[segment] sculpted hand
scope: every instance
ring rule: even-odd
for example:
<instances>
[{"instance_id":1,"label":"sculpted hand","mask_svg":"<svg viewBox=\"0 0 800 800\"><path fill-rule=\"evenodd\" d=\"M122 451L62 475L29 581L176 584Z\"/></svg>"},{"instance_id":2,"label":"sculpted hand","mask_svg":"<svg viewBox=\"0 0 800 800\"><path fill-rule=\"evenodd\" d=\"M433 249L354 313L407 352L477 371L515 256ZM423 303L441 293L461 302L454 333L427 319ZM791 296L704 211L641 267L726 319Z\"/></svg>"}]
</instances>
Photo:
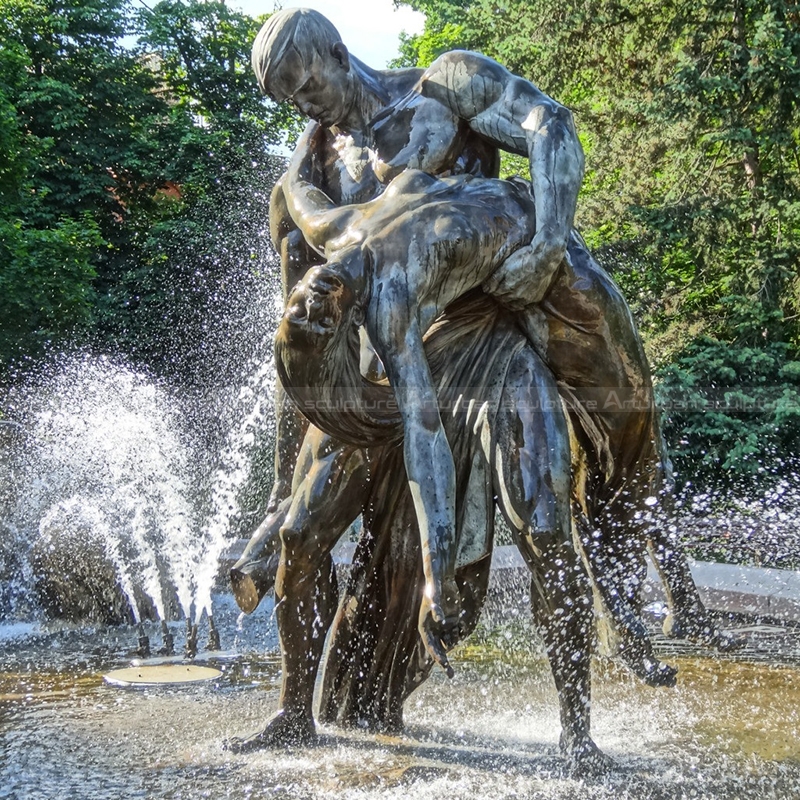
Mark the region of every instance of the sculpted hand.
<instances>
[{"instance_id":1,"label":"sculpted hand","mask_svg":"<svg viewBox=\"0 0 800 800\"><path fill-rule=\"evenodd\" d=\"M425 647L432 659L444 669L449 677L453 677L454 672L445 653L454 646L460 637L460 621L461 613L460 596L455 580L445 580L441 586L432 590L427 585L421 604L418 628Z\"/></svg>"},{"instance_id":2,"label":"sculpted hand","mask_svg":"<svg viewBox=\"0 0 800 800\"><path fill-rule=\"evenodd\" d=\"M483 289L512 310L519 310L527 306L541 301L550 286L552 279L566 252L565 243L547 231L539 231L530 245L514 252L483 284Z\"/></svg>"}]
</instances>

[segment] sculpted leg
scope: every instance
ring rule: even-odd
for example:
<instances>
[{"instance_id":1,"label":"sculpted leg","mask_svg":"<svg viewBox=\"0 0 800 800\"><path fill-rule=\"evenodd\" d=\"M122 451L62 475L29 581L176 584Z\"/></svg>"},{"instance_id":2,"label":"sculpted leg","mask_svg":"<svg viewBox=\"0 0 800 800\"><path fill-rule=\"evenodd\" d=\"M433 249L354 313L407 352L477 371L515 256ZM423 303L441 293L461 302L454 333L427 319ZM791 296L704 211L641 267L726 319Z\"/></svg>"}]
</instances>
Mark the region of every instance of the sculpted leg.
<instances>
[{"instance_id":1,"label":"sculpted leg","mask_svg":"<svg viewBox=\"0 0 800 800\"><path fill-rule=\"evenodd\" d=\"M600 773L612 767L614 763L600 751L590 735L591 689L591 659L593 639L593 615L589 582L581 563L571 546L555 540L532 546L542 554L534 559L530 543L522 543L523 552L530 550L528 557L532 573L531 586L531 601L534 618L543 635L560 703L561 730L560 747L566 759L569 774L576 776Z\"/></svg>"},{"instance_id":2,"label":"sculpted leg","mask_svg":"<svg viewBox=\"0 0 800 800\"><path fill-rule=\"evenodd\" d=\"M567 760L570 773L576 775L603 771L613 763L595 746L590 734L591 659L593 635L593 615L590 585L582 563L571 542L570 501L570 452L568 432L560 400L550 373L532 352L526 348L511 363L496 425L497 447L495 469L496 492L503 512L515 535L517 544L531 571L531 599L534 618L544 637L549 660L559 696L562 731L560 743Z\"/></svg>"},{"instance_id":3,"label":"sculpted leg","mask_svg":"<svg viewBox=\"0 0 800 800\"><path fill-rule=\"evenodd\" d=\"M293 571L289 560L303 550L304 531L283 529L282 534L283 552L288 561L279 571L276 587L276 614L281 645L283 677L278 711L260 737L264 745L308 744L315 738L312 704L314 685L322 655L326 635L335 615L338 597L336 576L330 550L335 540L327 547L320 567L313 572L302 574L302 570Z\"/></svg>"},{"instance_id":4,"label":"sculpted leg","mask_svg":"<svg viewBox=\"0 0 800 800\"><path fill-rule=\"evenodd\" d=\"M585 518L576 516L576 524L595 584L605 607L613 619L614 628L619 637L618 655L635 675L652 687L675 686L677 670L656 657L649 633L641 618L641 590L646 576L645 537L635 524L627 524L625 517L613 519L604 515L596 526L591 526Z\"/></svg>"},{"instance_id":5,"label":"sculpted leg","mask_svg":"<svg viewBox=\"0 0 800 800\"><path fill-rule=\"evenodd\" d=\"M745 643L745 638L724 631L714 624L701 600L692 576L683 550L675 535L660 527L651 533L650 552L662 580L667 596L669 612L663 627L664 635L673 638L685 638L725 652L741 648Z\"/></svg>"},{"instance_id":6,"label":"sculpted leg","mask_svg":"<svg viewBox=\"0 0 800 800\"><path fill-rule=\"evenodd\" d=\"M737 640L716 630L703 609L682 550L664 529L656 530L635 516L651 514L648 498L659 494L665 482L666 458L658 423L648 363L628 307L615 284L595 261L577 235L569 245L569 260L565 260L542 306L546 322L540 335L545 359L559 381L572 412L573 425L588 459L586 482L579 482L578 493L583 494L592 519L578 528L593 578L621 638L621 655L633 672L654 687L675 684L675 670L655 658L648 633L639 616L639 589L646 570L644 556L648 542L669 598L671 613L666 632L671 635L690 635L722 648Z\"/></svg>"},{"instance_id":7,"label":"sculpted leg","mask_svg":"<svg viewBox=\"0 0 800 800\"><path fill-rule=\"evenodd\" d=\"M330 552L341 535L360 513L367 494L367 460L364 451L355 448L338 446L327 436L314 429L315 458L304 480L294 489L291 508L280 531L281 553L275 584L276 612L283 664L283 672L279 709L263 731L249 738L229 741L228 747L235 752L245 752L266 747L306 744L314 740L315 734L312 706L314 685L320 662L327 632L334 618L338 597L336 578Z\"/></svg>"}]
</instances>

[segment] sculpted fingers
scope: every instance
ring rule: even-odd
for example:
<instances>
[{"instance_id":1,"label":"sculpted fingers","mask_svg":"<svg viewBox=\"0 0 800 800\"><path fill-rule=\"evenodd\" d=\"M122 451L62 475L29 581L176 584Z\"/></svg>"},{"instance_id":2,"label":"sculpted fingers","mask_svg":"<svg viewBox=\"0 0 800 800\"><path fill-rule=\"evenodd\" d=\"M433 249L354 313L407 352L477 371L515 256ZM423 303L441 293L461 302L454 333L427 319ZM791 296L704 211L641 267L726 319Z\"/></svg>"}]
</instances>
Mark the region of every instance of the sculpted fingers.
<instances>
[{"instance_id":1,"label":"sculpted fingers","mask_svg":"<svg viewBox=\"0 0 800 800\"><path fill-rule=\"evenodd\" d=\"M532 245L522 248L507 258L494 273L483 284L483 289L511 310L521 310L540 301L547 292L556 271L564 256L564 249L560 241L555 241L547 236L537 237Z\"/></svg>"},{"instance_id":2,"label":"sculpted fingers","mask_svg":"<svg viewBox=\"0 0 800 800\"><path fill-rule=\"evenodd\" d=\"M424 623L420 628L420 632L425 648L433 660L445 671L449 678L454 677L454 671L448 660L444 645L437 632L433 630L429 624Z\"/></svg>"},{"instance_id":3,"label":"sculpted fingers","mask_svg":"<svg viewBox=\"0 0 800 800\"><path fill-rule=\"evenodd\" d=\"M529 303L526 294L526 283L517 276L506 272L501 266L500 270L484 282L482 289L511 310L523 310Z\"/></svg>"},{"instance_id":4,"label":"sculpted fingers","mask_svg":"<svg viewBox=\"0 0 800 800\"><path fill-rule=\"evenodd\" d=\"M427 587L422 599L422 603L420 608L418 629L426 650L432 659L451 677L455 674L447 656L447 650L453 647L459 639L460 604L457 586L453 580L446 580L442 586Z\"/></svg>"}]
</instances>

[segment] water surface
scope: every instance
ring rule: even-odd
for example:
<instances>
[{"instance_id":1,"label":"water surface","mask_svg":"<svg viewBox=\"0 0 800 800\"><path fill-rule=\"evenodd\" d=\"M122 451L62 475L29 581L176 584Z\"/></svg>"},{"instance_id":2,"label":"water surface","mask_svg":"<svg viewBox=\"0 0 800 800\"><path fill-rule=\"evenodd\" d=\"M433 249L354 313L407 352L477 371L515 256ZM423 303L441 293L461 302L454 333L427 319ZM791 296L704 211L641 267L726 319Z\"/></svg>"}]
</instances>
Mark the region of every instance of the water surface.
<instances>
[{"instance_id":1,"label":"water surface","mask_svg":"<svg viewBox=\"0 0 800 800\"><path fill-rule=\"evenodd\" d=\"M214 613L223 629L223 645L237 654L202 658L224 670L221 678L209 684L169 688L119 689L103 683L102 672L131 663L126 651L136 644L133 629L43 629L25 626L0 632L0 797L21 800L45 798L107 799L112 798L435 798L575 798L794 798L800 796L800 675L795 667L688 656L679 657L680 679L676 689L648 689L611 662L597 661L595 673L594 737L616 761L619 769L601 780L587 782L563 779L557 748L558 716L555 689L538 648L520 646L518 637L490 635L460 650L453 681L439 672L407 702L405 736L389 737L323 727L320 747L234 756L222 748L225 738L257 730L276 706L280 676L274 625L268 607L236 628L235 613L229 602Z\"/></svg>"}]
</instances>

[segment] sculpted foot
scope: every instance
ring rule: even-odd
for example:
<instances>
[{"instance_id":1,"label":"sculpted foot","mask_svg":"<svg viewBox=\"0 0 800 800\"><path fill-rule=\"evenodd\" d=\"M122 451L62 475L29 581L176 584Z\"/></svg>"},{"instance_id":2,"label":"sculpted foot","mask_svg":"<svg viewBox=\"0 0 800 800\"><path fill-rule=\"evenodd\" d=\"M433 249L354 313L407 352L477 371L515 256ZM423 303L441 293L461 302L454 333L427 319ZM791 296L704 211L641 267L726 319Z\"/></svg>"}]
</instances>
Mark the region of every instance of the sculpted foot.
<instances>
[{"instance_id":1,"label":"sculpted foot","mask_svg":"<svg viewBox=\"0 0 800 800\"><path fill-rule=\"evenodd\" d=\"M271 719L264 730L249 737L244 738L234 737L225 741L223 748L235 754L242 754L264 749L270 749L297 746L308 746L314 743L317 738L313 722L304 715L296 716L290 716L279 710Z\"/></svg>"},{"instance_id":2,"label":"sculpted foot","mask_svg":"<svg viewBox=\"0 0 800 800\"><path fill-rule=\"evenodd\" d=\"M713 648L721 652L728 652L736 650L746 645L746 638L742 635L724 631L716 626L706 612L694 611L690 613L669 614L663 624L663 634L669 638L684 639Z\"/></svg>"},{"instance_id":3,"label":"sculpted foot","mask_svg":"<svg viewBox=\"0 0 800 800\"><path fill-rule=\"evenodd\" d=\"M640 623L638 627L629 626L620 630L622 641L619 648L619 655L628 668L647 685L654 687L672 687L676 685L677 669L666 663L659 660L654 654L651 640L644 625Z\"/></svg>"},{"instance_id":4,"label":"sculpted foot","mask_svg":"<svg viewBox=\"0 0 800 800\"><path fill-rule=\"evenodd\" d=\"M621 648L620 655L623 661L634 674L650 687L672 687L676 685L677 679L677 669L653 656L635 652L628 648Z\"/></svg>"},{"instance_id":5,"label":"sculpted foot","mask_svg":"<svg viewBox=\"0 0 800 800\"><path fill-rule=\"evenodd\" d=\"M237 604L241 610L248 614L253 612L267 593L274 588L275 579L280 561L280 554L276 553L264 558L253 561L246 561L242 559L233 566L229 573L233 594Z\"/></svg>"},{"instance_id":6,"label":"sculpted foot","mask_svg":"<svg viewBox=\"0 0 800 800\"><path fill-rule=\"evenodd\" d=\"M588 735L581 736L576 738L567 737L562 733L559 744L560 749L566 760L565 772L568 777L577 779L602 776L615 769L616 764L609 756L605 755Z\"/></svg>"}]
</instances>

